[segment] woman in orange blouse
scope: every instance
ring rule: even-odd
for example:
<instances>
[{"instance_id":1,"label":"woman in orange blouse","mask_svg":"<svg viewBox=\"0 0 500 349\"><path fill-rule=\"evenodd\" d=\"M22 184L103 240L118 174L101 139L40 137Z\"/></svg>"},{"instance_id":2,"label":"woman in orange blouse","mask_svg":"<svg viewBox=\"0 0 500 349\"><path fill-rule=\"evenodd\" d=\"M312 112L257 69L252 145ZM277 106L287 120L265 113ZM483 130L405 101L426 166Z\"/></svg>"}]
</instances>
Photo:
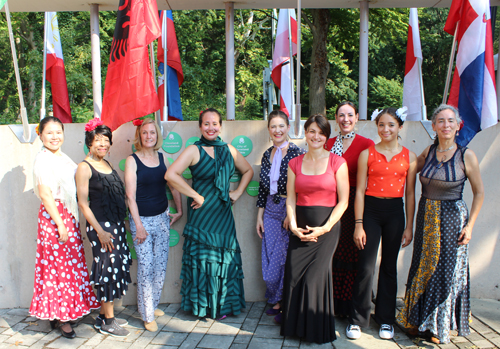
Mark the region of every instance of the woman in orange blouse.
<instances>
[{"instance_id":1,"label":"woman in orange blouse","mask_svg":"<svg viewBox=\"0 0 500 349\"><path fill-rule=\"evenodd\" d=\"M374 319L380 324L379 336L383 339L391 339L394 334L394 328L397 287L397 262L400 246L405 247L412 241L415 203L414 193L417 164L416 155L398 143L399 133L406 117L406 109L387 108L378 114L375 120L381 141L360 153L358 162L357 187L355 202L355 223L354 242L359 249L358 272L354 282L350 323L346 330L347 338L356 339L361 335L361 327L368 327L370 318L373 277L380 242L382 239L382 256L379 274L375 313ZM403 193L406 199L406 229L405 226L405 214L403 208Z\"/></svg>"}]
</instances>

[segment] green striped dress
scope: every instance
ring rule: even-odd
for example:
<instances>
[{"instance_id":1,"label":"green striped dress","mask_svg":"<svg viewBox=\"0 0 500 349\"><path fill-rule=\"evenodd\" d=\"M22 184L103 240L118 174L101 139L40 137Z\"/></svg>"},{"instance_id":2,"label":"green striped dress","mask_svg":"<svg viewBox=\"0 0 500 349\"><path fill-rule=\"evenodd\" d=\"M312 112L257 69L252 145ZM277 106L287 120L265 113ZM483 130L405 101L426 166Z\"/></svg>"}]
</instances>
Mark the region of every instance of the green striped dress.
<instances>
[{"instance_id":1,"label":"green striped dress","mask_svg":"<svg viewBox=\"0 0 500 349\"><path fill-rule=\"evenodd\" d=\"M231 206L220 199L214 183L215 175L215 160L205 152L202 146L197 145L200 153L200 159L198 163L190 167L193 181L192 188L206 199L201 208L195 210L191 208L192 199L188 197L188 220L183 233L184 239L181 277L183 281L181 289L182 302L180 307L185 311L191 311L195 316L215 318L219 316L233 314L237 316L245 306L241 252L236 235L235 224ZM223 166L230 166L230 177L234 172L234 161L228 149L227 158Z\"/></svg>"}]
</instances>

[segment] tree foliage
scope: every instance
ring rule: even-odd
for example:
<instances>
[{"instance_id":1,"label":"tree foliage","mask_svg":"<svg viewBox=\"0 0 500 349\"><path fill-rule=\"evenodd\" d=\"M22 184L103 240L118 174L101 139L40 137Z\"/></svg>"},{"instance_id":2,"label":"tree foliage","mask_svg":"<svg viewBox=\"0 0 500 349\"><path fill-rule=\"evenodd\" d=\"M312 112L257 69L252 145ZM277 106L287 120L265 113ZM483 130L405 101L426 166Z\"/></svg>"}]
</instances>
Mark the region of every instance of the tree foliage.
<instances>
[{"instance_id":1,"label":"tree foliage","mask_svg":"<svg viewBox=\"0 0 500 349\"><path fill-rule=\"evenodd\" d=\"M308 116L310 111L326 110L329 117L333 118L336 105L345 99L357 102L359 70L359 9L304 9L302 15L302 59L301 74L302 116ZM173 11L174 19L185 79L180 89L184 117L188 120L197 118L200 110L213 106L225 114L226 106L226 90L225 13L220 10L202 11ZM368 114L376 108L401 106L408 25L409 9L370 9ZM235 10L236 119L262 119L263 70L272 58L271 10ZM84 122L93 117L92 74L90 38L90 12L60 12L58 17L73 117L76 122ZM30 122L37 122L41 103L43 32L43 13L12 13L12 20L25 102ZM424 59L422 68L427 108L431 110L441 102L445 83L452 38L442 30L449 9L423 8L419 10L420 32ZM5 15L1 14L0 22L0 124L19 123L19 102ZM101 61L103 89L109 58L109 52L116 19L116 12L100 12ZM318 60L324 63L323 77L317 75ZM50 84L47 83L47 111L51 106ZM318 32L317 26L327 20L326 33ZM318 39L325 41L322 46L318 46ZM325 95L317 99L318 90ZM500 26L500 21L496 21L496 31Z\"/></svg>"}]
</instances>

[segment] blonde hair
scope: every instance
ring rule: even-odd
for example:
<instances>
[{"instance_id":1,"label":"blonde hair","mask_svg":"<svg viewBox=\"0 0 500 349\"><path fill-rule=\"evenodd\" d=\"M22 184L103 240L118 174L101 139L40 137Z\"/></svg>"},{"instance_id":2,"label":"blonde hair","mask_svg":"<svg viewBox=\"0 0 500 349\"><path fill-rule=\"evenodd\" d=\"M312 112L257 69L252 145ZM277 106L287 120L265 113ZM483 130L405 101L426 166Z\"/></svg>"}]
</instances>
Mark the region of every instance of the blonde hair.
<instances>
[{"instance_id":1,"label":"blonde hair","mask_svg":"<svg viewBox=\"0 0 500 349\"><path fill-rule=\"evenodd\" d=\"M138 151L142 150L142 146L141 139L140 135L142 127L148 124L153 124L155 127L157 138L156 145L155 143L154 150L158 151L161 148L163 139L159 125L151 118L146 118L141 125L136 127L135 140L134 138L133 144L135 147L137 151Z\"/></svg>"}]
</instances>

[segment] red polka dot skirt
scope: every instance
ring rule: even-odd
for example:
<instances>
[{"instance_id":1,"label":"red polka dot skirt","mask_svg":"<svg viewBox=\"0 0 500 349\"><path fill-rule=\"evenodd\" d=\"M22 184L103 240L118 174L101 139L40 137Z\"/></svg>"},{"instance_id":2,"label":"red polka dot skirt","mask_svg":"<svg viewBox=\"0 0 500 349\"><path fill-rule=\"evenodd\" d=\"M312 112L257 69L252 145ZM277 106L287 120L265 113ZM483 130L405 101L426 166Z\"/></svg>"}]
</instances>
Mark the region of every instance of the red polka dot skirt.
<instances>
[{"instance_id":1,"label":"red polka dot skirt","mask_svg":"<svg viewBox=\"0 0 500 349\"><path fill-rule=\"evenodd\" d=\"M29 314L41 319L58 319L62 321L75 320L87 314L92 310L100 307L89 281L89 275L85 259L83 246L78 223L61 202L56 201L56 205L68 232L68 241L63 244L58 241L57 227L42 203L38 217L38 229L34 287L34 291Z\"/></svg>"}]
</instances>

